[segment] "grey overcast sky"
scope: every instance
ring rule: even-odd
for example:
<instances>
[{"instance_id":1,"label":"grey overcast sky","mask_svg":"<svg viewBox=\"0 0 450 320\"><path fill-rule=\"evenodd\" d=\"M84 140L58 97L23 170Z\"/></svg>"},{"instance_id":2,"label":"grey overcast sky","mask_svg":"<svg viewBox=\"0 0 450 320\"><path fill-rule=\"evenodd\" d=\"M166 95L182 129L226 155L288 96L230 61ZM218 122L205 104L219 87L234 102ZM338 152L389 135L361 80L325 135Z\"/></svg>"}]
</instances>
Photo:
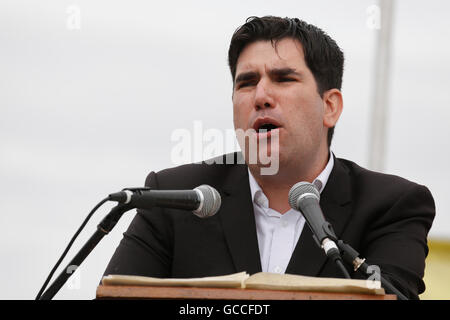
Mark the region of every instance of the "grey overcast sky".
<instances>
[{"instance_id":1,"label":"grey overcast sky","mask_svg":"<svg viewBox=\"0 0 450 320\"><path fill-rule=\"evenodd\" d=\"M346 56L343 90L345 107L336 131L332 149L337 156L353 160L365 167L368 162L369 107L373 77L374 48L377 30L368 27L369 7L378 3L374 0L314 1L86 1L38 1L2 0L0 4L0 193L0 255L3 261L0 267L1 299L15 298L32 299L75 231L93 206L109 193L127 186L142 186L149 171L174 166L170 153L175 144L170 138L176 129L194 130L194 121L201 120L204 130L214 128L224 131L232 128L231 79L227 65L227 51L232 32L250 16L275 15L301 18L324 29L338 42ZM449 123L450 25L448 17L450 2L433 0L426 1L396 0L394 16L391 80L385 172L398 175L428 186L436 199L437 216L430 234L432 238L450 238L450 199L447 186L450 176L448 167L450 127ZM63 288L56 298L86 299L95 298L95 289L108 261L134 214L130 211L94 251L68 286ZM93 231L107 211L106 207L100 210L88 225L70 253L71 258Z\"/></svg>"}]
</instances>

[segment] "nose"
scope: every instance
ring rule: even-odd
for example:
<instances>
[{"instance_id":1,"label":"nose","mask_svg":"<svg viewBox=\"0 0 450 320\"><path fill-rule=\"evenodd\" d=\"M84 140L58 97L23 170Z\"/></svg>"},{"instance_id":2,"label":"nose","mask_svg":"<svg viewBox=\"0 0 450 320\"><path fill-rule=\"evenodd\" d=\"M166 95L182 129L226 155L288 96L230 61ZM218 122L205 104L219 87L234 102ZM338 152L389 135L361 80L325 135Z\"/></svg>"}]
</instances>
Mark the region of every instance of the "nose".
<instances>
[{"instance_id":1,"label":"nose","mask_svg":"<svg viewBox=\"0 0 450 320\"><path fill-rule=\"evenodd\" d=\"M262 80L257 84L256 88L255 97L255 108L256 110L260 110L266 108L273 108L275 105L271 92L269 85Z\"/></svg>"}]
</instances>

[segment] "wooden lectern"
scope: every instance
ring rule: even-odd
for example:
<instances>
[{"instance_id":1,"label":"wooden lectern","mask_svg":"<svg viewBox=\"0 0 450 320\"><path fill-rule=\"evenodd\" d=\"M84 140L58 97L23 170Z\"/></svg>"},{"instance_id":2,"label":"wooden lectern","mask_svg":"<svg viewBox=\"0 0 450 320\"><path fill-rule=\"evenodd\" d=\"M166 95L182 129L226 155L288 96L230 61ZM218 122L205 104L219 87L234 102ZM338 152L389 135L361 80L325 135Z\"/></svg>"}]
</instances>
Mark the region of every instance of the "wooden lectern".
<instances>
[{"instance_id":1,"label":"wooden lectern","mask_svg":"<svg viewBox=\"0 0 450 320\"><path fill-rule=\"evenodd\" d=\"M297 291L275 290L249 289L229 288L169 287L143 286L105 285L99 285L95 294L97 299L195 299L218 300L397 300L396 296L391 294L381 295L376 295L349 293L327 292L315 292Z\"/></svg>"}]
</instances>

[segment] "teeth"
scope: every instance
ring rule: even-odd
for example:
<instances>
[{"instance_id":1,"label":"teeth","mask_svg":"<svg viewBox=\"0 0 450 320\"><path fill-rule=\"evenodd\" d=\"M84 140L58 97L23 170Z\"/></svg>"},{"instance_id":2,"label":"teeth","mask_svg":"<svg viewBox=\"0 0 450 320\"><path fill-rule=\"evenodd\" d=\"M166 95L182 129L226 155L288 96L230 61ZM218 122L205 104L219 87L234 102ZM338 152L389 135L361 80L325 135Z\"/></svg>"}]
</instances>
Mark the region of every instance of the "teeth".
<instances>
[{"instance_id":1,"label":"teeth","mask_svg":"<svg viewBox=\"0 0 450 320\"><path fill-rule=\"evenodd\" d=\"M259 127L258 131L265 130L265 132L268 132L274 129L278 128L278 127L272 124L263 124L263 125Z\"/></svg>"}]
</instances>

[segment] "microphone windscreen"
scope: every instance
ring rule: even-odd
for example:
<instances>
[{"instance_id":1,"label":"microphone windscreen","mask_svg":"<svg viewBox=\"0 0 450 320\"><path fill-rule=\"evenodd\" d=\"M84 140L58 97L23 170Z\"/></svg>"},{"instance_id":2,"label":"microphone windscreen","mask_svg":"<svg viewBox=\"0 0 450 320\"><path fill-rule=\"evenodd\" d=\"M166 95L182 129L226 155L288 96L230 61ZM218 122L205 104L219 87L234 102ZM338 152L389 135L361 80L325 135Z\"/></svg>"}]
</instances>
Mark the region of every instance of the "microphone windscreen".
<instances>
[{"instance_id":1,"label":"microphone windscreen","mask_svg":"<svg viewBox=\"0 0 450 320\"><path fill-rule=\"evenodd\" d=\"M302 195L307 194L312 194L316 196L319 201L320 199L320 194L314 184L307 182L298 182L290 189L289 194L289 203L292 209L298 210L298 200Z\"/></svg>"},{"instance_id":2,"label":"microphone windscreen","mask_svg":"<svg viewBox=\"0 0 450 320\"><path fill-rule=\"evenodd\" d=\"M216 189L208 185L202 185L194 189L199 191L202 195L202 202L199 208L193 212L199 217L202 218L210 217L216 214L220 208L221 204L221 197Z\"/></svg>"}]
</instances>

